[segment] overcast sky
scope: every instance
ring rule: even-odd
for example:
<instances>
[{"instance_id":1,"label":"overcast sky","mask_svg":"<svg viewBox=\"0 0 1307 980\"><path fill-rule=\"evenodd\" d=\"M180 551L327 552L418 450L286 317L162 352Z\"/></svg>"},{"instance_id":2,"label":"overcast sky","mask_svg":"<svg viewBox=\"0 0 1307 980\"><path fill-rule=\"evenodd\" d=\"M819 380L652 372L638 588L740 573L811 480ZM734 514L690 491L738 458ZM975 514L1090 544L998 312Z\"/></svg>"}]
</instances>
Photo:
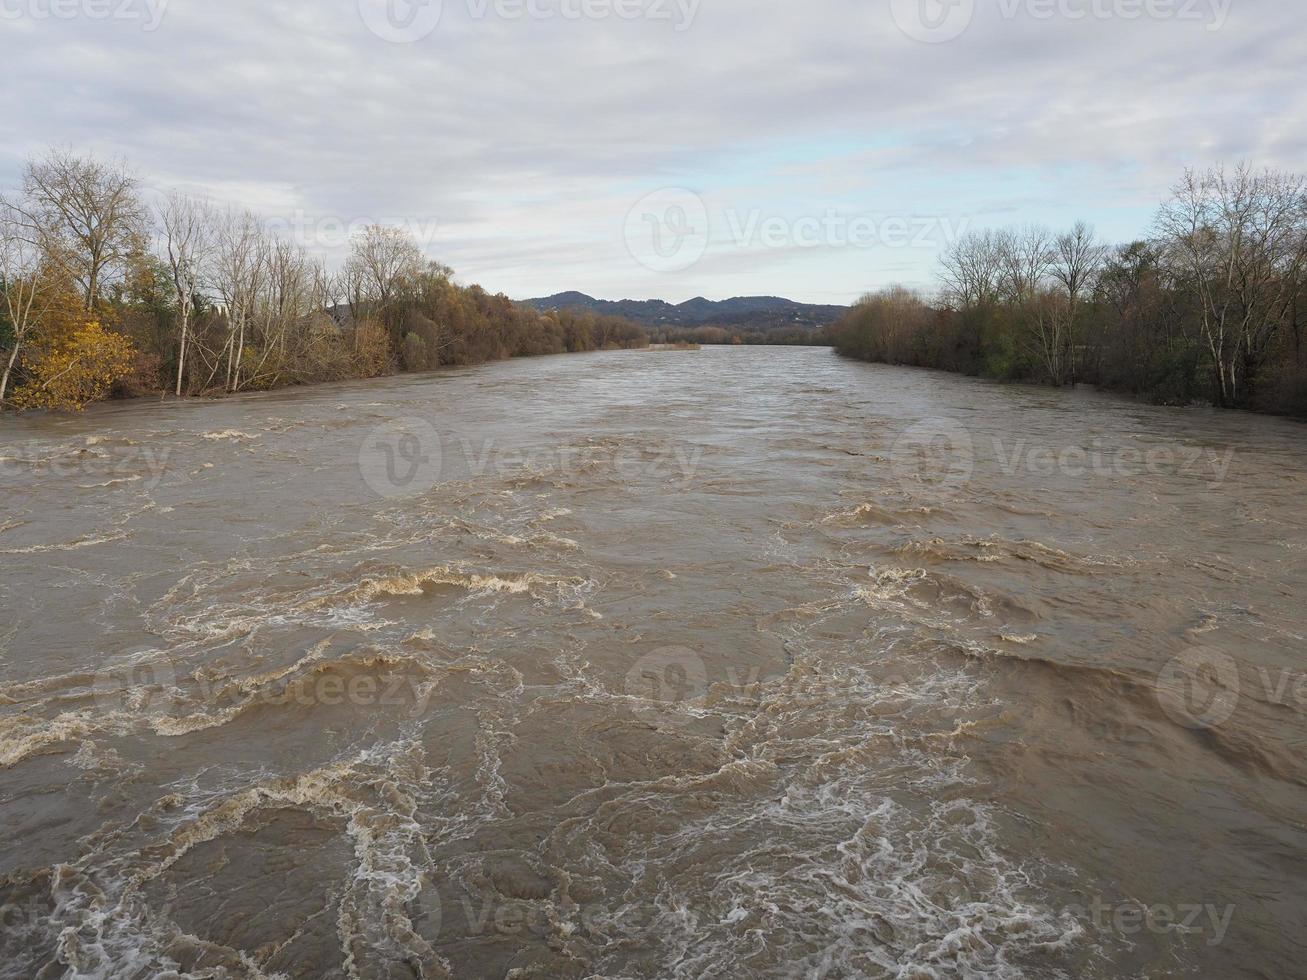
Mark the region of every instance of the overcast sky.
<instances>
[{"instance_id":1,"label":"overcast sky","mask_svg":"<svg viewBox=\"0 0 1307 980\"><path fill-rule=\"evenodd\" d=\"M930 286L940 245L966 227L1090 219L1105 237L1120 241L1147 231L1157 205L1186 167L1226 161L1307 170L1307 8L1298 0L562 0L302 0L0 0L0 185L15 183L25 157L52 143L127 158L148 187L185 189L278 219L282 231L335 260L350 228L371 220L407 224L460 278L521 299L573 288L609 299L776 294L813 302L843 302L893 281Z\"/></svg>"}]
</instances>

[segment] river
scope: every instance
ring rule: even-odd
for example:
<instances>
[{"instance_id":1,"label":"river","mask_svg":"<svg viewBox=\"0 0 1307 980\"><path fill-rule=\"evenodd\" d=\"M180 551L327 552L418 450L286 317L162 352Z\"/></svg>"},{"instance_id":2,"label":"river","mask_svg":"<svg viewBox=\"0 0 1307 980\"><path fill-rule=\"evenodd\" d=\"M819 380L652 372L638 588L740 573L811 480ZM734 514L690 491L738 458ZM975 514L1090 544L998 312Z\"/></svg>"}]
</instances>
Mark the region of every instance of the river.
<instances>
[{"instance_id":1,"label":"river","mask_svg":"<svg viewBox=\"0 0 1307 980\"><path fill-rule=\"evenodd\" d=\"M1307 429L1277 418L1153 407L1087 391L1054 391L846 361L822 349L711 348L571 355L204 402L107 403L75 416L0 419L0 977L205 977L1285 977L1302 975L1307 919Z\"/></svg>"}]
</instances>

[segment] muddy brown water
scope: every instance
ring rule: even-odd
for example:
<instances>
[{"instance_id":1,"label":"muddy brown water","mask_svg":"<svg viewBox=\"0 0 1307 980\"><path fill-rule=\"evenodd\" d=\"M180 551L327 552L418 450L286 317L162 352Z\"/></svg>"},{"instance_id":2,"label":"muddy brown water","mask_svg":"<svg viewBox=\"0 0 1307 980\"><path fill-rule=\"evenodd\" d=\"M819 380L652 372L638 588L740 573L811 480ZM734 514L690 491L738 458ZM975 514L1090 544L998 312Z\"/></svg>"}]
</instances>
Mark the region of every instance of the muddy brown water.
<instances>
[{"instance_id":1,"label":"muddy brown water","mask_svg":"<svg viewBox=\"0 0 1307 980\"><path fill-rule=\"evenodd\" d=\"M716 349L565 356L203 403L119 403L71 417L0 419L0 977L1296 977L1307 950L1307 428L1267 417L1151 407L1091 392L1059 392L844 361L822 349Z\"/></svg>"}]
</instances>

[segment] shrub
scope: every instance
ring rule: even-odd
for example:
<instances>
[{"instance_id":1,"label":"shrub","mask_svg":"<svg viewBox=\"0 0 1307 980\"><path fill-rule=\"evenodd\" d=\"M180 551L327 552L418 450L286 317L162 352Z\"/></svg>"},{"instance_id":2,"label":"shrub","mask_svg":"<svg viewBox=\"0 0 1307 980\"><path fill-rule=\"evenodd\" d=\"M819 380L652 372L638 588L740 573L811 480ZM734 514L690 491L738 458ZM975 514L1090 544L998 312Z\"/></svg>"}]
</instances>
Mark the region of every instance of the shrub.
<instances>
[{"instance_id":1,"label":"shrub","mask_svg":"<svg viewBox=\"0 0 1307 980\"><path fill-rule=\"evenodd\" d=\"M14 394L14 403L21 409L37 408L82 410L87 403L105 398L113 385L132 371L135 364L136 352L130 340L122 335L105 330L98 321L88 320L71 330L55 332L42 338L30 348L25 360L26 382Z\"/></svg>"}]
</instances>

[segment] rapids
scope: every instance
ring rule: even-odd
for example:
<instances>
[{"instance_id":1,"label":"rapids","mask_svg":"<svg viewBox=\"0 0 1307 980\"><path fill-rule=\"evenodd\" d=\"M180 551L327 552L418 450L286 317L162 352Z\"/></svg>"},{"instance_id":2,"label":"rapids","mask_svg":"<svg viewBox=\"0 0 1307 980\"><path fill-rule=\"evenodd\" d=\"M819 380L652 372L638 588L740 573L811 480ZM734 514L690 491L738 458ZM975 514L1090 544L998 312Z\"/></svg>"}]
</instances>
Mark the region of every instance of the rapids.
<instances>
[{"instance_id":1,"label":"rapids","mask_svg":"<svg viewBox=\"0 0 1307 980\"><path fill-rule=\"evenodd\" d=\"M1307 431L1293 422L846 362L819 348L578 354L203 402L109 403L75 415L0 420L0 977L1238 977L1301 976L1307 920Z\"/></svg>"}]
</instances>

